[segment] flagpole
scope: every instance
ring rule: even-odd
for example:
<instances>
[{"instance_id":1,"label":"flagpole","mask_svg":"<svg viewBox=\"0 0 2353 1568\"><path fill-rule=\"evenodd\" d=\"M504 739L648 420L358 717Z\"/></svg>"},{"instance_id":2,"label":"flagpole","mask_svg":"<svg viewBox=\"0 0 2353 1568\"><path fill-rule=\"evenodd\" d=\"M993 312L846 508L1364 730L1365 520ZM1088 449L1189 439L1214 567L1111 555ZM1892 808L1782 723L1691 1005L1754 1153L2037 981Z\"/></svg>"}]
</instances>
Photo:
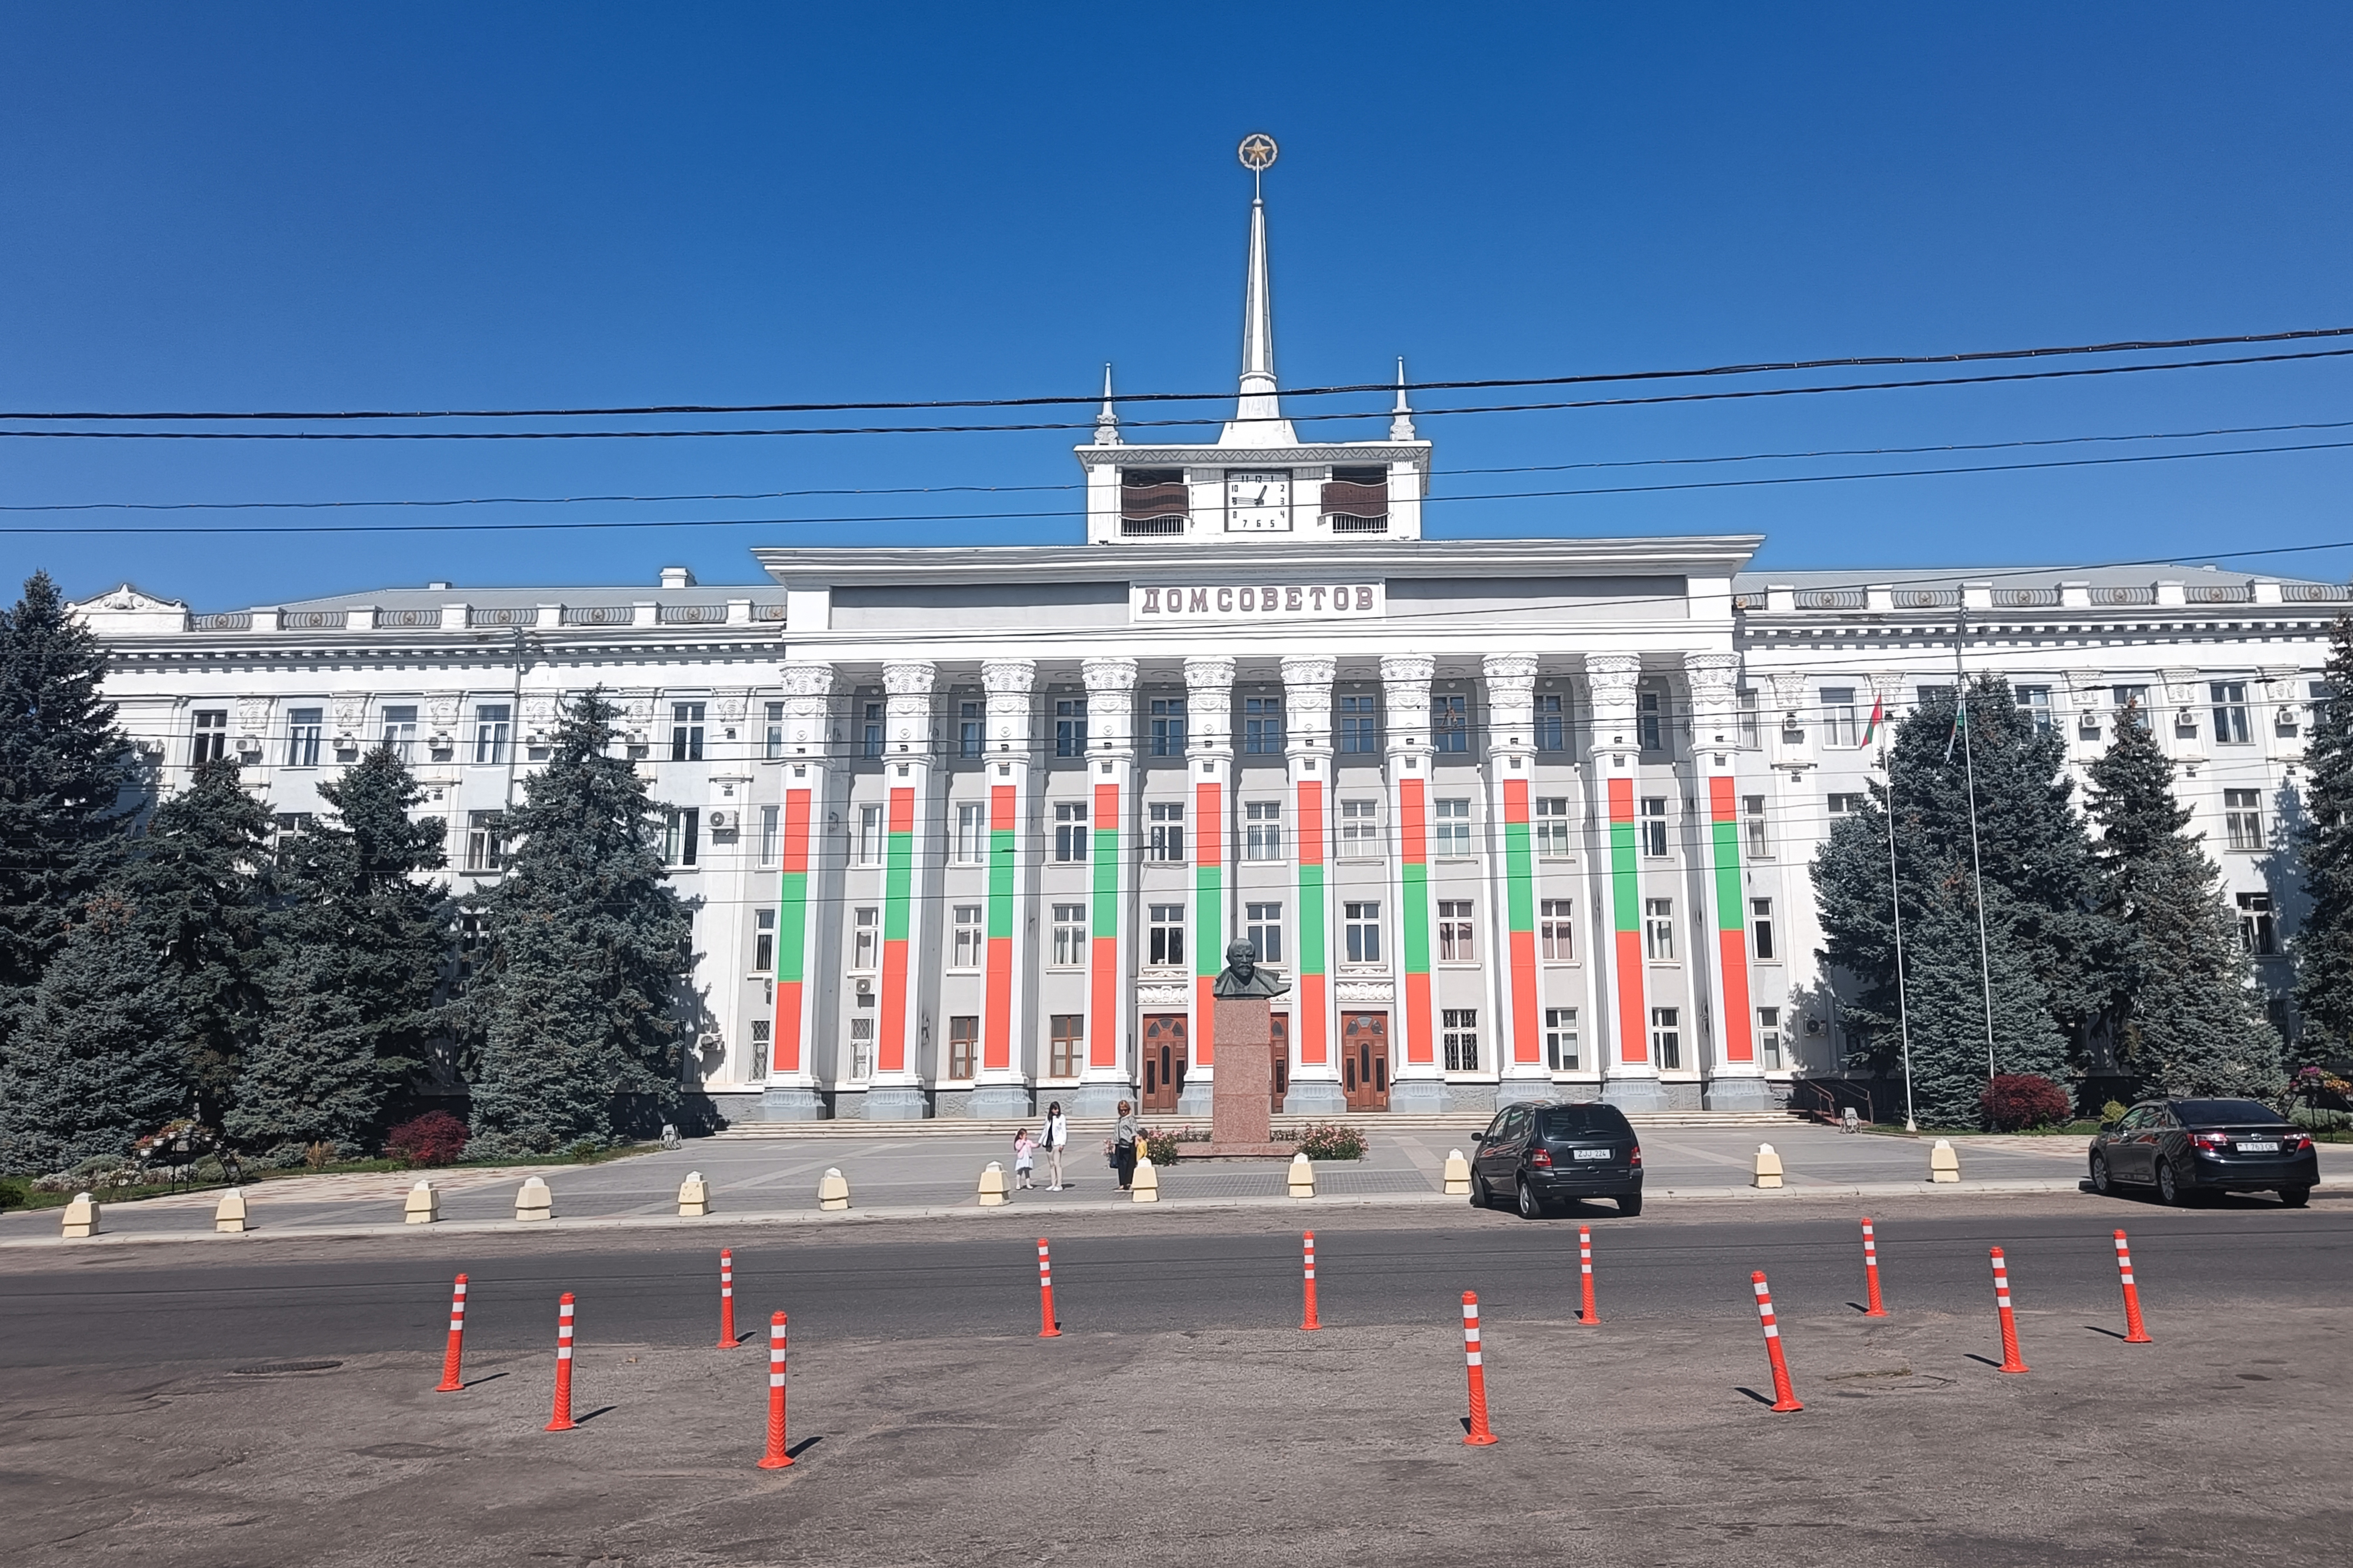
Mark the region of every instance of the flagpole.
<instances>
[{"instance_id":1,"label":"flagpole","mask_svg":"<svg viewBox=\"0 0 2353 1568\"><path fill-rule=\"evenodd\" d=\"M1968 683L1962 655L1962 642L1966 637L1966 601L1957 620L1958 633L1955 647L1957 677L1957 723L1963 740L1977 919L1980 948L1981 991L1985 1020L1989 1086L1997 1073L1990 990L1989 946L1983 899L1981 863L1975 799L1973 748L1966 720Z\"/></svg>"},{"instance_id":2,"label":"flagpole","mask_svg":"<svg viewBox=\"0 0 2353 1568\"><path fill-rule=\"evenodd\" d=\"M1890 874L1891 905L1894 916L1895 974L1899 1004L1899 1025L1906 1103L1905 1131L1915 1134L1918 1130L1914 1111L1912 1073L1908 1031L1908 1008L1904 971L1899 889L1894 822L1894 794L1893 784L1892 753L1883 734L1881 763L1886 774L1885 809Z\"/></svg>"}]
</instances>

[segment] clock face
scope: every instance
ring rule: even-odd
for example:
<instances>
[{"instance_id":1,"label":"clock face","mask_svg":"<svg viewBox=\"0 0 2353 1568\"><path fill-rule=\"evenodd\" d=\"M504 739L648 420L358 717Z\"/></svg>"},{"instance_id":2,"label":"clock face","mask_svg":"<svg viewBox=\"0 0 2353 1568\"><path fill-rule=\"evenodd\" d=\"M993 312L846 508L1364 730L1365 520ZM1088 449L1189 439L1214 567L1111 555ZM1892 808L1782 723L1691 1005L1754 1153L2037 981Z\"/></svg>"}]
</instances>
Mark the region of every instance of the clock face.
<instances>
[{"instance_id":1,"label":"clock face","mask_svg":"<svg viewBox=\"0 0 2353 1568\"><path fill-rule=\"evenodd\" d=\"M1259 471L1229 470L1226 478L1227 525L1228 531L1288 531L1291 528L1291 475L1288 470Z\"/></svg>"}]
</instances>

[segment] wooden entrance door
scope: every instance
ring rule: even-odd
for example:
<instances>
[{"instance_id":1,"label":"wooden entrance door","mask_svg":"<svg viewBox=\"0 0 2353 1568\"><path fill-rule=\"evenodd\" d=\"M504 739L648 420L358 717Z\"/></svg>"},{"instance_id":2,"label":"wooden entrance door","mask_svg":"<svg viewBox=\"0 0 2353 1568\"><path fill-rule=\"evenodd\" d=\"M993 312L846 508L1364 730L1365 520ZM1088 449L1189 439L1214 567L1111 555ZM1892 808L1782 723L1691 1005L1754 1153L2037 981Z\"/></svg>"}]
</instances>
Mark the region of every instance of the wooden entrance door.
<instances>
[{"instance_id":1,"label":"wooden entrance door","mask_svg":"<svg viewBox=\"0 0 2353 1568\"><path fill-rule=\"evenodd\" d=\"M1288 1087L1288 1014L1275 1013L1271 1015L1271 1110L1279 1115L1282 1110Z\"/></svg>"},{"instance_id":2,"label":"wooden entrance door","mask_svg":"<svg viewBox=\"0 0 2353 1568\"><path fill-rule=\"evenodd\" d=\"M1145 1112L1174 1112L1189 1065L1187 1015L1149 1015L1145 1016L1141 1057L1141 1110Z\"/></svg>"},{"instance_id":3,"label":"wooden entrance door","mask_svg":"<svg viewBox=\"0 0 2353 1568\"><path fill-rule=\"evenodd\" d=\"M1387 1013L1382 1012L1344 1013L1341 1016L1343 1085L1346 1106L1350 1111L1385 1111L1388 1109L1389 1058Z\"/></svg>"}]
</instances>

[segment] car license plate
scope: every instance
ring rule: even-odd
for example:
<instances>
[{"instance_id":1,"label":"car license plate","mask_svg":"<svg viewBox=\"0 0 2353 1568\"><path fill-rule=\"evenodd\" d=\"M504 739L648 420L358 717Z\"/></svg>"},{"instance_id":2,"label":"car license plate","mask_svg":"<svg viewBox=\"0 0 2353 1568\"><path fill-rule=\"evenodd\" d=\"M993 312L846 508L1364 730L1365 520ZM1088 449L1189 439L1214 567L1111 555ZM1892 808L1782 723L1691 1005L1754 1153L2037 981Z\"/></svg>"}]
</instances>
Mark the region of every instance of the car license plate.
<instances>
[{"instance_id":1,"label":"car license plate","mask_svg":"<svg viewBox=\"0 0 2353 1568\"><path fill-rule=\"evenodd\" d=\"M2237 1144L2237 1152L2242 1154L2265 1153L2278 1152L2280 1149L2280 1143L2275 1141L2261 1141L2257 1142L2243 1142Z\"/></svg>"},{"instance_id":2,"label":"car license plate","mask_svg":"<svg viewBox=\"0 0 2353 1568\"><path fill-rule=\"evenodd\" d=\"M1611 1157L1611 1151L1605 1149L1578 1149L1574 1152L1574 1158L1580 1161L1590 1161L1606 1160Z\"/></svg>"}]
</instances>

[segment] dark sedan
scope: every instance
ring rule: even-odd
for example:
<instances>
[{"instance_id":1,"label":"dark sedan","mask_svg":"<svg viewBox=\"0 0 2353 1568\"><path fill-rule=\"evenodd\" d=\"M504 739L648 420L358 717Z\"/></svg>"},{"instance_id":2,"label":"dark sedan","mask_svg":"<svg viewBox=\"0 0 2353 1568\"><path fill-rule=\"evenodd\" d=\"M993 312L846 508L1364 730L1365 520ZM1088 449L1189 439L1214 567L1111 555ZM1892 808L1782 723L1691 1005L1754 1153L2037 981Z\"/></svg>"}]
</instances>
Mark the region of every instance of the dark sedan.
<instances>
[{"instance_id":1,"label":"dark sedan","mask_svg":"<svg viewBox=\"0 0 2353 1568\"><path fill-rule=\"evenodd\" d=\"M1488 1129L1478 1135L1472 1161L1472 1205L1497 1207L1507 1194L1523 1217L1537 1218L1554 1211L1563 1201L1586 1197L1611 1196L1621 1212L1630 1215L1641 1213L1642 1177L1641 1148L1630 1125L1618 1107L1600 1102L1561 1104L1523 1102L1501 1109Z\"/></svg>"},{"instance_id":2,"label":"dark sedan","mask_svg":"<svg viewBox=\"0 0 2353 1568\"><path fill-rule=\"evenodd\" d=\"M2091 1181L2097 1191L2107 1194L2122 1184L2153 1185L2167 1204L2185 1204L2211 1192L2275 1191L2287 1206L2304 1206L2318 1179L2317 1157L2311 1136L2262 1102L2245 1099L2176 1098L2140 1102L2094 1138L2089 1155Z\"/></svg>"}]
</instances>

